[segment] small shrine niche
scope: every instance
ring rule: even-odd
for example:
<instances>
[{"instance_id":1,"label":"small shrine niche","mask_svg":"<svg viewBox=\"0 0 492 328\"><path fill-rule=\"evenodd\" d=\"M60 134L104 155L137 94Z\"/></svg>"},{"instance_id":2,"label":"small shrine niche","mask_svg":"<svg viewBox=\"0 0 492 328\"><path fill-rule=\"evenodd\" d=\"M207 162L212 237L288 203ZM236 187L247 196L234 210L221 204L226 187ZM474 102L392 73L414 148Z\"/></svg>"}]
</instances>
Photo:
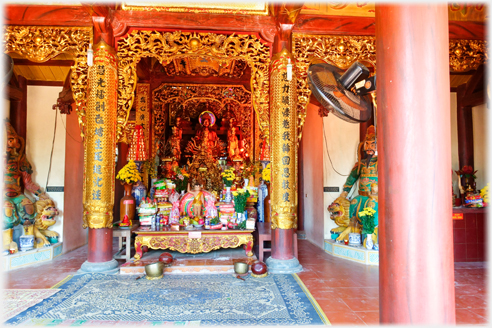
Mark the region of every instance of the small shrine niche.
<instances>
[{"instance_id":1,"label":"small shrine niche","mask_svg":"<svg viewBox=\"0 0 492 328\"><path fill-rule=\"evenodd\" d=\"M237 162L251 161L254 156L255 124L250 92L241 85L181 84L163 83L152 92L153 108L152 112L153 122L153 156L157 155L161 164L159 170L162 175L170 175L173 167L186 167L192 180L202 177L206 182L205 188L219 191L223 185L220 173L226 165L240 167Z\"/></svg>"}]
</instances>

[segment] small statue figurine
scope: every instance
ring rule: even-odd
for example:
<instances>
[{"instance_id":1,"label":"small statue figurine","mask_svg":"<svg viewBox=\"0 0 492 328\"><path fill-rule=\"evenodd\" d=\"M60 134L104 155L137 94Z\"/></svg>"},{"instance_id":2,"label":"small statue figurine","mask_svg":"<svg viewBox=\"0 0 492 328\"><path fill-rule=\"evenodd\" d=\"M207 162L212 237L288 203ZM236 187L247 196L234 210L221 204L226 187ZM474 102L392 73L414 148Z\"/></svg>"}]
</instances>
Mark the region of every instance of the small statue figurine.
<instances>
[{"instance_id":1,"label":"small statue figurine","mask_svg":"<svg viewBox=\"0 0 492 328\"><path fill-rule=\"evenodd\" d=\"M182 132L181 128L180 128L176 126L172 127L172 135L170 139L171 153L174 160L174 161L179 162L181 158L181 146Z\"/></svg>"},{"instance_id":2,"label":"small statue figurine","mask_svg":"<svg viewBox=\"0 0 492 328\"><path fill-rule=\"evenodd\" d=\"M204 215L208 218L212 218L212 219L218 216L217 209L215 205L215 201L216 201L215 197L210 197L209 199L208 197L206 208L206 215Z\"/></svg>"},{"instance_id":3,"label":"small statue figurine","mask_svg":"<svg viewBox=\"0 0 492 328\"><path fill-rule=\"evenodd\" d=\"M130 221L129 218L127 214L125 214L123 220L119 223L120 227L128 227L132 225L131 223L131 219Z\"/></svg>"},{"instance_id":4,"label":"small statue figurine","mask_svg":"<svg viewBox=\"0 0 492 328\"><path fill-rule=\"evenodd\" d=\"M179 208L180 202L180 197L179 193L178 193L173 190L173 193L169 196L169 200L172 204L172 208L170 214L170 223L172 224L176 224L179 222L180 216L180 212Z\"/></svg>"},{"instance_id":5,"label":"small statue figurine","mask_svg":"<svg viewBox=\"0 0 492 328\"><path fill-rule=\"evenodd\" d=\"M202 190L202 181L196 180L195 181L193 185L193 189L192 191L189 184L188 187L188 193L192 194L194 197L192 202L194 218L196 218L201 219L202 217L203 207L205 203L205 199Z\"/></svg>"},{"instance_id":6,"label":"small statue figurine","mask_svg":"<svg viewBox=\"0 0 492 328\"><path fill-rule=\"evenodd\" d=\"M228 131L228 151L229 157L231 161L234 160L240 159L242 158L240 154L239 147L239 141L237 137L237 126L234 124L232 118L230 127Z\"/></svg>"}]
</instances>

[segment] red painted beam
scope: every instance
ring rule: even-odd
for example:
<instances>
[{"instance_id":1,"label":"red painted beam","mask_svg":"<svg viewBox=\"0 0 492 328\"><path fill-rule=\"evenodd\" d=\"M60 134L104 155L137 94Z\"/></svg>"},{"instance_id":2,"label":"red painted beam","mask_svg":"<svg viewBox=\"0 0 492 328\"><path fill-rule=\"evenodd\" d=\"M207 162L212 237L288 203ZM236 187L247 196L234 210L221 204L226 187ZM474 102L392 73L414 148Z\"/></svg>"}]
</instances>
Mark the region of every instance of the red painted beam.
<instances>
[{"instance_id":1,"label":"red painted beam","mask_svg":"<svg viewBox=\"0 0 492 328\"><path fill-rule=\"evenodd\" d=\"M27 59L19 59L17 58L12 60L14 60L14 65L23 66L54 66L65 67L69 67L73 66L74 62L73 60L47 60L49 61L38 63L40 62L34 62Z\"/></svg>"},{"instance_id":2,"label":"red painted beam","mask_svg":"<svg viewBox=\"0 0 492 328\"><path fill-rule=\"evenodd\" d=\"M27 86L28 84L26 78L20 75L18 77L19 89L22 93L22 98L15 101L11 101L10 106L10 121L17 134L23 138L26 142L27 126Z\"/></svg>"},{"instance_id":3,"label":"red painted beam","mask_svg":"<svg viewBox=\"0 0 492 328\"><path fill-rule=\"evenodd\" d=\"M306 15L300 14L293 30L294 33L313 34L342 35L350 35L371 36L375 36L375 19L372 17L359 17L337 16Z\"/></svg>"},{"instance_id":4,"label":"red painted beam","mask_svg":"<svg viewBox=\"0 0 492 328\"><path fill-rule=\"evenodd\" d=\"M466 165L474 167L474 149L473 126L472 107L467 107L464 103L467 98L466 96L467 86L465 83L457 87L457 125L458 145L459 167L461 168Z\"/></svg>"},{"instance_id":5,"label":"red painted beam","mask_svg":"<svg viewBox=\"0 0 492 328\"><path fill-rule=\"evenodd\" d=\"M263 38L271 42L275 33L275 23L274 18L270 16L250 15L203 14L185 13L175 13L151 11L134 11L118 10L114 12L114 19L121 25L119 29L124 32L115 33L116 36L120 36L127 32L128 28L143 28L185 30L210 30L222 32L257 32L263 34Z\"/></svg>"},{"instance_id":6,"label":"red painted beam","mask_svg":"<svg viewBox=\"0 0 492 328\"><path fill-rule=\"evenodd\" d=\"M376 3L376 13L377 63L384 63L378 67L377 101L378 105L377 127L379 160L379 234L380 256L379 276L380 324L455 325L455 306L452 209L451 198L451 137L448 15L447 4L384 4Z\"/></svg>"},{"instance_id":7,"label":"red painted beam","mask_svg":"<svg viewBox=\"0 0 492 328\"><path fill-rule=\"evenodd\" d=\"M80 6L61 6L39 5L4 5L4 25L23 25L46 26L92 26L92 19L88 12Z\"/></svg>"},{"instance_id":8,"label":"red painted beam","mask_svg":"<svg viewBox=\"0 0 492 328\"><path fill-rule=\"evenodd\" d=\"M27 85L34 86L54 86L59 87L59 86L63 87L64 86L64 82L62 81L50 81L32 80L28 80L27 83Z\"/></svg>"},{"instance_id":9,"label":"red painted beam","mask_svg":"<svg viewBox=\"0 0 492 328\"><path fill-rule=\"evenodd\" d=\"M293 31L294 33L311 34L343 35L375 36L375 17L337 16L304 15L300 14ZM485 22L453 21L449 21L449 39L473 39L484 40L487 27Z\"/></svg>"}]
</instances>

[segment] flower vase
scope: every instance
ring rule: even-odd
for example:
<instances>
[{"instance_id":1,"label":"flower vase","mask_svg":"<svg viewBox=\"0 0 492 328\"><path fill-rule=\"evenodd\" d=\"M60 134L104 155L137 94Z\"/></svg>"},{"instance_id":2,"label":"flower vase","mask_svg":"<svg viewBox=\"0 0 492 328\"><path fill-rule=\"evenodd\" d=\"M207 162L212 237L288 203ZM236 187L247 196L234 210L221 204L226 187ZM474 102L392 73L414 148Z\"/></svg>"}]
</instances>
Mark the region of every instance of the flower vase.
<instances>
[{"instance_id":1,"label":"flower vase","mask_svg":"<svg viewBox=\"0 0 492 328\"><path fill-rule=\"evenodd\" d=\"M232 196L231 187L227 187L226 185L226 193L224 201L228 203L232 202Z\"/></svg>"},{"instance_id":2,"label":"flower vase","mask_svg":"<svg viewBox=\"0 0 492 328\"><path fill-rule=\"evenodd\" d=\"M370 250L372 249L374 245L372 237L372 234L367 234L366 237L365 241L365 245L366 249Z\"/></svg>"},{"instance_id":3,"label":"flower vase","mask_svg":"<svg viewBox=\"0 0 492 328\"><path fill-rule=\"evenodd\" d=\"M136 206L138 207L142 199L146 197L146 188L142 181L138 181L137 183L133 185L132 191L132 195L134 198L136 202Z\"/></svg>"},{"instance_id":4,"label":"flower vase","mask_svg":"<svg viewBox=\"0 0 492 328\"><path fill-rule=\"evenodd\" d=\"M270 194L271 196L270 187L270 183L267 182L266 184L267 188L267 195L264 199L263 209L264 213L264 222L266 223L270 223L271 221L271 213Z\"/></svg>"},{"instance_id":5,"label":"flower vase","mask_svg":"<svg viewBox=\"0 0 492 328\"><path fill-rule=\"evenodd\" d=\"M124 196L121 198L120 203L120 222L123 222L124 216L127 215L129 220L131 221L133 220L135 216L136 202L135 198L132 195L132 184L124 184Z\"/></svg>"}]
</instances>

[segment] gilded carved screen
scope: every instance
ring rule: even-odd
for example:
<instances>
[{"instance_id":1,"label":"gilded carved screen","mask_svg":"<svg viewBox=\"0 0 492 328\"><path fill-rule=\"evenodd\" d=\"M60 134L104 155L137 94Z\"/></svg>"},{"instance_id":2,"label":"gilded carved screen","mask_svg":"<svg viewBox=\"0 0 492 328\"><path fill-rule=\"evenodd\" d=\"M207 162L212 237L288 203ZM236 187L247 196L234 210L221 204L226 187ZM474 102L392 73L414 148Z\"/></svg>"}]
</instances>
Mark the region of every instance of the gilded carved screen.
<instances>
[{"instance_id":1,"label":"gilded carved screen","mask_svg":"<svg viewBox=\"0 0 492 328\"><path fill-rule=\"evenodd\" d=\"M191 84L162 83L158 88L154 90L152 94L154 127L153 138L156 142L164 137L166 126L174 126L178 117L184 120L191 119L197 119L201 112L208 110L212 112L215 116L217 120L217 124L223 128L222 123L228 121L232 118L236 119L237 123L241 130L243 137L246 141L245 145L249 153L254 148L255 138L253 119L252 94L241 85L225 85ZM153 154L156 154L157 143L153 144Z\"/></svg>"},{"instance_id":2,"label":"gilded carved screen","mask_svg":"<svg viewBox=\"0 0 492 328\"><path fill-rule=\"evenodd\" d=\"M119 59L118 115L117 120L117 137L121 142L123 134L135 96L134 92L137 82L136 66L142 57L153 57L159 60L161 65L166 66L177 58L186 58L192 56L206 56L220 60L243 60L251 69L251 101L257 120L261 135L269 142L269 104L268 99L269 81L268 70L270 59L270 51L269 46L262 42L256 35L244 34L233 34L197 33L177 31L173 32L133 30L125 37L117 41L117 52Z\"/></svg>"}]
</instances>

